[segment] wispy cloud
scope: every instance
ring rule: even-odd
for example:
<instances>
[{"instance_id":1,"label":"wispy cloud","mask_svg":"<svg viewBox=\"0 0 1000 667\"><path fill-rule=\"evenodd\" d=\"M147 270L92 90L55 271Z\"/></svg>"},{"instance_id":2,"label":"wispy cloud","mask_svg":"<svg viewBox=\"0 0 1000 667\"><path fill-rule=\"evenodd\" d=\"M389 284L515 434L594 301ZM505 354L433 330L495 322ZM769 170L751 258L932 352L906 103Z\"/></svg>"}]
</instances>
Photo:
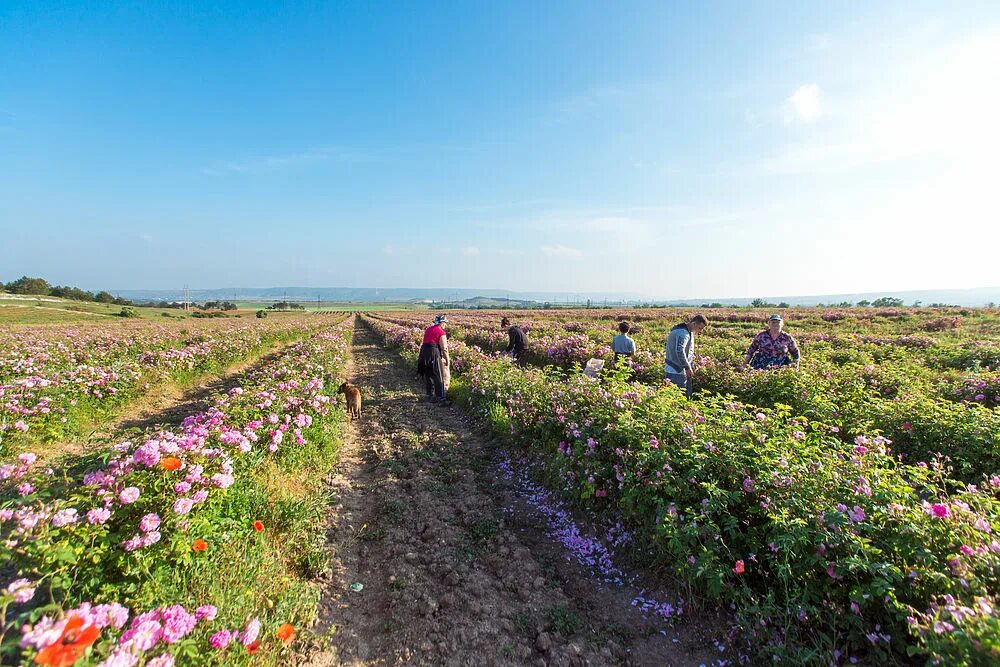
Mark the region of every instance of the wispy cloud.
<instances>
[{"instance_id":1,"label":"wispy cloud","mask_svg":"<svg viewBox=\"0 0 1000 667\"><path fill-rule=\"evenodd\" d=\"M572 259L582 258L584 254L581 250L560 244L553 245L547 245L542 247L542 252L549 257L574 258Z\"/></svg>"},{"instance_id":2,"label":"wispy cloud","mask_svg":"<svg viewBox=\"0 0 1000 667\"><path fill-rule=\"evenodd\" d=\"M786 99L783 112L784 122L788 124L798 123L803 124L810 124L816 122L822 114L822 97L820 87L815 83L809 83L799 87Z\"/></svg>"},{"instance_id":3,"label":"wispy cloud","mask_svg":"<svg viewBox=\"0 0 1000 667\"><path fill-rule=\"evenodd\" d=\"M790 174L843 172L865 165L912 160L935 160L973 172L990 166L1000 148L1000 133L996 129L996 119L1000 114L1000 71L994 66L1000 59L1000 32L991 31L927 54L926 61L915 62L912 67L896 76L889 85L883 83L884 77L838 102L838 115L822 134L814 134L808 140L785 145L759 164L766 173ZM800 110L809 115L808 95L799 96ZM823 115L823 104L820 92L819 113Z\"/></svg>"},{"instance_id":4,"label":"wispy cloud","mask_svg":"<svg viewBox=\"0 0 1000 667\"><path fill-rule=\"evenodd\" d=\"M475 257L480 255L480 249L477 247L464 247L460 249L461 255L469 257Z\"/></svg>"},{"instance_id":5,"label":"wispy cloud","mask_svg":"<svg viewBox=\"0 0 1000 667\"><path fill-rule=\"evenodd\" d=\"M808 37L808 50L811 52L820 52L828 50L833 42L832 37L828 34L815 34Z\"/></svg>"},{"instance_id":6,"label":"wispy cloud","mask_svg":"<svg viewBox=\"0 0 1000 667\"><path fill-rule=\"evenodd\" d=\"M265 173L318 164L370 162L377 158L369 154L357 151L333 147L318 147L303 152L260 156L237 160L221 162L201 169L202 173L209 175L221 175Z\"/></svg>"}]
</instances>

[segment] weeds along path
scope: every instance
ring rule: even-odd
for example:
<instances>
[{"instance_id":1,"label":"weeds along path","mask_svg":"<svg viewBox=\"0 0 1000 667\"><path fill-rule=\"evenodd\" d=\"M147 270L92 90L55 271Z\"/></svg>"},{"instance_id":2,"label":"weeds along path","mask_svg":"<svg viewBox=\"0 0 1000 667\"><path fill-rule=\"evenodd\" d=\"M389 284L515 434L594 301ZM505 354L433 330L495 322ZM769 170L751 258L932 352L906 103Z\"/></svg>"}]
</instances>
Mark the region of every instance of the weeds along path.
<instances>
[{"instance_id":1,"label":"weeds along path","mask_svg":"<svg viewBox=\"0 0 1000 667\"><path fill-rule=\"evenodd\" d=\"M688 624L665 635L630 605L637 591L606 586L571 562L524 507L511 497L494 462L492 446L471 429L458 408L433 406L422 401L422 388L396 355L378 345L374 334L357 319L354 338L352 382L360 386L364 397L363 417L348 428L341 451L339 471L332 477L329 537L333 570L323 598L317 630L320 639L299 661L311 667L338 665L710 665L717 654Z\"/></svg>"}]
</instances>

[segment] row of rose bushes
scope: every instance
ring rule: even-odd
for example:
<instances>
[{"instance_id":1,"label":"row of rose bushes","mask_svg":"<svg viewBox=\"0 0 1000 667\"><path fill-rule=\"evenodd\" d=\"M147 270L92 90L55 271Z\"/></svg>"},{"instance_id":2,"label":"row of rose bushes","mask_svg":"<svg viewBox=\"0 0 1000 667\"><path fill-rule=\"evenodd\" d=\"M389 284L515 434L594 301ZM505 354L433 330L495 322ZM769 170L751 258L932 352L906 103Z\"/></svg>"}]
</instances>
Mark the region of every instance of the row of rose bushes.
<instances>
[{"instance_id":1,"label":"row of rose bushes","mask_svg":"<svg viewBox=\"0 0 1000 667\"><path fill-rule=\"evenodd\" d=\"M1000 388L992 374L962 381L958 391L948 385L949 399L941 398L933 384L934 373L914 362L898 347L877 360L865 351L837 349L824 341L806 351L806 361L799 370L756 371L742 367L742 352L724 352L717 356L699 355L695 385L698 392L733 396L744 402L764 407L791 406L792 412L836 426L840 437L850 444L856 436L880 433L894 440L896 453L913 462L948 456L955 476L968 481L1000 470L1000 410L984 409L999 404ZM594 344L574 343L580 354L566 361L544 351L552 349L551 338L531 339L527 361L540 366L557 363L566 369L585 362L592 355L612 360L610 353ZM500 349L498 341L506 343L504 332L449 325L449 337L487 349ZM629 360L635 378L648 384L662 383L661 362L652 365L643 357L636 364ZM401 325L415 322L405 317L382 318ZM589 339L583 334L569 334L567 340Z\"/></svg>"},{"instance_id":2,"label":"row of rose bushes","mask_svg":"<svg viewBox=\"0 0 1000 667\"><path fill-rule=\"evenodd\" d=\"M1000 365L1000 317L997 310L977 309L862 309L826 311L806 309L781 309L791 331L826 341L840 348L904 347L929 366L967 370ZM452 325L499 332L499 320L504 317L540 333L582 333L597 341L608 341L616 334L617 321L630 321L641 348L660 349L671 327L700 310L691 308L655 310L499 311L464 311L449 313ZM752 335L763 329L767 318L774 310L736 310L700 309L713 324L704 334L705 340L718 339L736 341L740 355L746 348ZM407 312L388 315L411 320L422 316ZM957 328L935 326L942 321L959 324Z\"/></svg>"},{"instance_id":3,"label":"row of rose bushes","mask_svg":"<svg viewBox=\"0 0 1000 667\"><path fill-rule=\"evenodd\" d=\"M294 344L243 376L237 385L214 397L209 408L188 415L178 427L150 432L141 439L117 443L102 453L68 461L57 469L39 466L34 455L26 452L0 471L0 557L12 579L3 585L0 654L5 664L21 661L50 665L173 665L245 664L258 650L274 664L284 664L294 629L310 622L318 602L318 589L307 580L324 564L322 491L290 497L282 480L295 476L299 487L322 476L335 455L343 412L336 400L337 377L346 368L353 318Z\"/></svg>"},{"instance_id":4,"label":"row of rose bushes","mask_svg":"<svg viewBox=\"0 0 1000 667\"><path fill-rule=\"evenodd\" d=\"M731 364L709 362L698 369L696 384L702 392L734 396L745 402L765 407L789 406L792 412L839 427L841 438L849 442L859 435L879 433L893 440L896 454L910 462L929 461L940 456L947 457L954 476L970 482L985 474L1000 473L1000 411L982 405L977 401L958 402L937 397L920 378L890 365L843 368L815 366L808 370L749 371Z\"/></svg>"},{"instance_id":5,"label":"row of rose bushes","mask_svg":"<svg viewBox=\"0 0 1000 667\"><path fill-rule=\"evenodd\" d=\"M919 375L941 395L953 399L957 383L1000 362L1000 344L989 341L953 342L943 343L928 335L871 336L852 333L827 333L794 329L794 334L804 349L807 365L816 360L839 367L882 365L900 366L900 370ZM614 358L609 343L618 330L602 320L564 322L527 317L516 321L529 335L527 359L534 364L583 365L591 358L600 358L610 363ZM663 347L670 328L680 320L648 322L636 325L632 334L637 344L637 356L625 362L634 368L637 379L650 382L662 379ZM716 361L737 362L742 360L753 336L765 327L762 320L757 325L736 330L714 323L699 338L699 353ZM497 321L483 320L483 314L472 317L464 313L452 314L449 329L450 336L485 349L503 349L507 343L507 335ZM410 313L382 314L383 319L405 326L426 326L426 317Z\"/></svg>"},{"instance_id":6,"label":"row of rose bushes","mask_svg":"<svg viewBox=\"0 0 1000 667\"><path fill-rule=\"evenodd\" d=\"M317 327L316 320L301 318L272 324L255 321L218 323L214 321L181 327L142 323L114 329L103 327L43 327L21 328L0 333L0 430L0 459L10 459L16 451L29 446L78 436L153 386L166 381L184 383L257 353L263 347L296 338Z\"/></svg>"},{"instance_id":7,"label":"row of rose bushes","mask_svg":"<svg viewBox=\"0 0 1000 667\"><path fill-rule=\"evenodd\" d=\"M578 374L566 376L554 370L523 369L458 342L452 349L455 395L547 470L548 483L584 507L618 513L652 549L654 562L706 597L733 604L739 623L761 662L775 658L799 664L839 664L855 658L904 660L913 653L949 664L990 664L1000 659L997 641L1000 613L995 606L1000 578L1000 475L967 485L949 481L938 465L900 463L886 438L860 436L850 444L835 436L836 427L779 409L756 408L717 396L689 404L675 387L634 385L614 378L598 383ZM369 318L370 325L411 362L417 345L411 329Z\"/></svg>"}]
</instances>

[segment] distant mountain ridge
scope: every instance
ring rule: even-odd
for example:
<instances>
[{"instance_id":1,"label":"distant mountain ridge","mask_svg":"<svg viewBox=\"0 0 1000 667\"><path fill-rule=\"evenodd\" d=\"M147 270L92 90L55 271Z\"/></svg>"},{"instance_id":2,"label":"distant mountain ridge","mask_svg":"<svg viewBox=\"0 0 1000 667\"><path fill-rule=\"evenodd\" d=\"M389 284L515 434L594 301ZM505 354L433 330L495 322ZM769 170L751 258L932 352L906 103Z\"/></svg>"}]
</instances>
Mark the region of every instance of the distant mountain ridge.
<instances>
[{"instance_id":1,"label":"distant mountain ridge","mask_svg":"<svg viewBox=\"0 0 1000 667\"><path fill-rule=\"evenodd\" d=\"M496 289L444 288L342 288L289 286L291 287L189 289L189 298L194 301L217 300L251 300L328 301L397 302L401 303L416 300L426 300L454 302L477 298L518 301L556 302L605 299L611 302L648 300L643 295L636 293L603 293L577 294L558 292L519 292ZM112 292L133 300L168 301L181 300L185 294L181 289L164 290L120 289Z\"/></svg>"},{"instance_id":2,"label":"distant mountain ridge","mask_svg":"<svg viewBox=\"0 0 1000 667\"><path fill-rule=\"evenodd\" d=\"M427 300L452 303L476 301L500 305L509 299L512 305L522 306L524 302L563 304L586 304L588 300L594 305L624 305L640 303L689 306L717 303L725 305L749 305L754 299L723 297L672 299L654 298L637 293L591 292L524 292L495 289L445 288L321 288L290 286L291 287L189 289L189 300L196 301L236 300L241 301L279 301L374 302L402 303ZM902 299L907 306L919 301L924 305L940 303L962 306L983 306L989 303L1000 303L1000 287L854 293L802 296L759 296L769 302L806 306L822 303L829 305L845 302L856 303L861 300L873 301L881 296ZM182 289L166 290L123 289L110 291L114 294L137 301L177 301L183 299L184 293Z\"/></svg>"},{"instance_id":3,"label":"distant mountain ridge","mask_svg":"<svg viewBox=\"0 0 1000 667\"><path fill-rule=\"evenodd\" d=\"M862 300L873 301L881 297L888 297L900 299L908 306L917 302L925 306L937 303L959 306L984 306L990 303L1000 303L1000 287L930 290L886 292L850 293L806 296L759 296L770 303L787 303L793 306L813 306L819 304L833 305L844 302L855 304ZM701 299L671 299L660 302L669 305L694 306L713 303L744 306L752 302L754 298L703 298Z\"/></svg>"}]
</instances>

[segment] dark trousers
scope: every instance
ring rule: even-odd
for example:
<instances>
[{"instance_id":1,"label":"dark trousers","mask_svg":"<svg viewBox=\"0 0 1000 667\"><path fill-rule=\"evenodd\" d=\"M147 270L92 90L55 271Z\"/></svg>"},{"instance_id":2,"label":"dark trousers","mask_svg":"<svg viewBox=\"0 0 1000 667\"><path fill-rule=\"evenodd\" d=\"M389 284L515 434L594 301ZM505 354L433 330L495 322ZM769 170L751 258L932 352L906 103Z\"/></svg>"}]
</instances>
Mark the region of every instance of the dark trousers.
<instances>
[{"instance_id":1,"label":"dark trousers","mask_svg":"<svg viewBox=\"0 0 1000 667\"><path fill-rule=\"evenodd\" d=\"M418 362L418 369L425 379L427 396L441 399L445 399L445 389L443 375L443 365L440 350L437 345L423 344L421 347Z\"/></svg>"}]
</instances>

